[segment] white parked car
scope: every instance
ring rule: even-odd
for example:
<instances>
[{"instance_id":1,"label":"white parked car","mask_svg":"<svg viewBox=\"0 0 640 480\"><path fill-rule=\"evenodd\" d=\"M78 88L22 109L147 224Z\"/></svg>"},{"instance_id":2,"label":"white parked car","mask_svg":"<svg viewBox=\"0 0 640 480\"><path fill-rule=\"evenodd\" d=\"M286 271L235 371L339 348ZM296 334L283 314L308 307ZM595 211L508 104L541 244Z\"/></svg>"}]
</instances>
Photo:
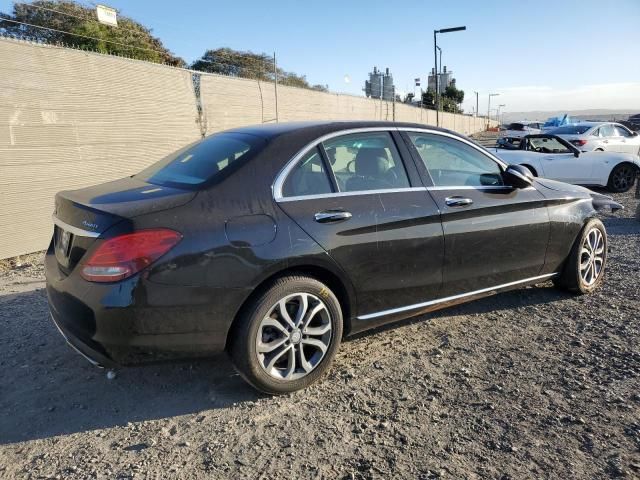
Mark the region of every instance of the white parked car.
<instances>
[{"instance_id":1,"label":"white parked car","mask_svg":"<svg viewBox=\"0 0 640 480\"><path fill-rule=\"evenodd\" d=\"M522 137L529 134L537 134L541 133L542 122L521 121L517 122L510 123L502 133L503 136L513 138Z\"/></svg>"},{"instance_id":2,"label":"white parked car","mask_svg":"<svg viewBox=\"0 0 640 480\"><path fill-rule=\"evenodd\" d=\"M614 152L583 152L559 136L548 134L526 135L521 138L499 138L497 147L490 151L509 164L519 164L528 167L534 175L573 184L607 187L612 192L623 192L629 190L633 185L636 177L640 171L640 158L636 155Z\"/></svg>"},{"instance_id":3,"label":"white parked car","mask_svg":"<svg viewBox=\"0 0 640 480\"><path fill-rule=\"evenodd\" d=\"M561 137L567 140L582 151L607 151L636 154L634 155L640 155L640 136L639 134L618 123L606 122L582 122L575 124L562 126L548 132Z\"/></svg>"}]
</instances>

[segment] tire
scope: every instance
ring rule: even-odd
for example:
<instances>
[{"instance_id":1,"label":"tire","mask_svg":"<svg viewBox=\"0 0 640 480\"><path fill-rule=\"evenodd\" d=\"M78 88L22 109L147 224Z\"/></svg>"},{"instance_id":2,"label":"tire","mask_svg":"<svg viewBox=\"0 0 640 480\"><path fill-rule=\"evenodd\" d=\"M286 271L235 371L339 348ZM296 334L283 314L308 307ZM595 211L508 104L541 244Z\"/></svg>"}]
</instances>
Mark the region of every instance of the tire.
<instances>
[{"instance_id":1,"label":"tire","mask_svg":"<svg viewBox=\"0 0 640 480\"><path fill-rule=\"evenodd\" d=\"M597 289L603 281L606 265L608 241L605 227L599 219L593 218L587 221L574 243L560 275L555 277L553 281L556 286L578 294L586 294L591 293Z\"/></svg>"},{"instance_id":2,"label":"tire","mask_svg":"<svg viewBox=\"0 0 640 480\"><path fill-rule=\"evenodd\" d=\"M244 379L256 389L269 394L285 394L305 388L317 381L329 368L339 347L343 331L343 321L341 307L335 295L326 285L312 277L294 275L282 277L275 280L259 295L243 308L230 334L229 351L233 364ZM306 312L301 319L300 312ZM300 309L306 303L306 309Z\"/></svg>"},{"instance_id":3,"label":"tire","mask_svg":"<svg viewBox=\"0 0 640 480\"><path fill-rule=\"evenodd\" d=\"M637 174L636 168L634 165L627 163L621 163L612 169L607 185L608 190L617 193L625 192L632 188Z\"/></svg>"}]
</instances>

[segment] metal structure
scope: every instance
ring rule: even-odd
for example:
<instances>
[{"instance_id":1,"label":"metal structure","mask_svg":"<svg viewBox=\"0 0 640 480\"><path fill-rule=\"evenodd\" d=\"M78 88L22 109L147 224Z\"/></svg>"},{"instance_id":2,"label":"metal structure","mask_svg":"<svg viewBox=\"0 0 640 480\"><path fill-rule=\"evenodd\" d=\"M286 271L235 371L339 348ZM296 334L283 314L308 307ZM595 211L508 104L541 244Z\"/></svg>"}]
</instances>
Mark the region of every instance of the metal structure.
<instances>
[{"instance_id":1,"label":"metal structure","mask_svg":"<svg viewBox=\"0 0 640 480\"><path fill-rule=\"evenodd\" d=\"M394 101L395 86L393 81L393 77L388 68L383 72L379 70L374 66L373 71L369 73L369 80L365 81L365 86L364 90L367 97L375 99L379 99L387 101Z\"/></svg>"}]
</instances>

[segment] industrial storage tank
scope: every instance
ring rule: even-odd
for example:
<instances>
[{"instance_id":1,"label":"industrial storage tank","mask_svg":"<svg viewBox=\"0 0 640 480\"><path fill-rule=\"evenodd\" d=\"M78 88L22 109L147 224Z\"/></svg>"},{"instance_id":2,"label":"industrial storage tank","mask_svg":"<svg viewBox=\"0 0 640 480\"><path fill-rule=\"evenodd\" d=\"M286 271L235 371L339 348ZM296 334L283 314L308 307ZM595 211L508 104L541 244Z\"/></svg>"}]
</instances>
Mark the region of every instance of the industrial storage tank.
<instances>
[{"instance_id":1,"label":"industrial storage tank","mask_svg":"<svg viewBox=\"0 0 640 480\"><path fill-rule=\"evenodd\" d=\"M371 98L380 98L382 94L382 78L383 76L381 72L377 70L377 67L374 67L373 72L369 74L370 80L369 79L370 85L370 94Z\"/></svg>"},{"instance_id":2,"label":"industrial storage tank","mask_svg":"<svg viewBox=\"0 0 640 480\"><path fill-rule=\"evenodd\" d=\"M385 74L383 78L383 91L382 95L384 100L392 101L394 96L395 86L394 88L393 77L389 71L388 67Z\"/></svg>"}]
</instances>

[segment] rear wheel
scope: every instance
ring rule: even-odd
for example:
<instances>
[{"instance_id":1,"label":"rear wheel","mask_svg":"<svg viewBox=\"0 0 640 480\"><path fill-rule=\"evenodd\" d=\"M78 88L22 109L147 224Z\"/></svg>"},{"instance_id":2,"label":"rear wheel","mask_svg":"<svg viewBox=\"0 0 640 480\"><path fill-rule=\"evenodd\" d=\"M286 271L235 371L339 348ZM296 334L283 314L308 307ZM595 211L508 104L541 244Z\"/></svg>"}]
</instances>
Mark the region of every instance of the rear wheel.
<instances>
[{"instance_id":1,"label":"rear wheel","mask_svg":"<svg viewBox=\"0 0 640 480\"><path fill-rule=\"evenodd\" d=\"M243 311L238 319L238 323L231 333L230 352L233 363L244 379L257 389L270 394L284 394L305 388L321 377L330 366L340 344L343 328L342 312L338 300L328 287L314 278L302 276L287 276L274 281L263 294L253 300Z\"/></svg>"},{"instance_id":2,"label":"rear wheel","mask_svg":"<svg viewBox=\"0 0 640 480\"><path fill-rule=\"evenodd\" d=\"M554 278L554 284L559 287L580 294L590 293L597 289L603 280L607 256L607 236L605 228L600 220L594 218L587 222L575 242L560 275Z\"/></svg>"},{"instance_id":3,"label":"rear wheel","mask_svg":"<svg viewBox=\"0 0 640 480\"><path fill-rule=\"evenodd\" d=\"M625 163L615 166L609 177L607 188L612 191L619 193L628 191L633 186L636 175L636 170L635 166Z\"/></svg>"}]
</instances>

